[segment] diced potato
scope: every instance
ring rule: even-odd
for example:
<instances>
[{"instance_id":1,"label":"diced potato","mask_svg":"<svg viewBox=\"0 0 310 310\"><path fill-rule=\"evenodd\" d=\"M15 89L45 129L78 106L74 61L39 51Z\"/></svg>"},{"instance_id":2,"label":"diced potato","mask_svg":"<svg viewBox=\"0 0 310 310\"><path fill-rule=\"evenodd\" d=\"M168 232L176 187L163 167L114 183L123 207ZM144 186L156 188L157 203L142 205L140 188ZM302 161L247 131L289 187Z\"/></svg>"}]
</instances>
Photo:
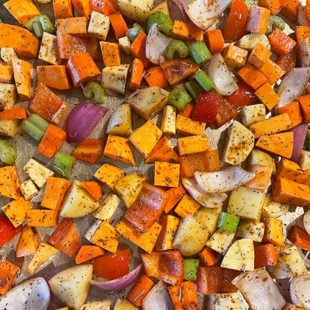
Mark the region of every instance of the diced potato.
<instances>
[{"instance_id":1,"label":"diced potato","mask_svg":"<svg viewBox=\"0 0 310 310\"><path fill-rule=\"evenodd\" d=\"M110 188L113 189L115 184L124 174L124 170L114 165L107 163L105 163L95 172L94 177L106 185Z\"/></svg>"},{"instance_id":2,"label":"diced potato","mask_svg":"<svg viewBox=\"0 0 310 310\"><path fill-rule=\"evenodd\" d=\"M130 105L139 115L145 119L150 119L161 110L167 104L169 92L162 88L155 86L151 86L153 87L148 87L137 90L130 95L126 100Z\"/></svg>"},{"instance_id":3,"label":"diced potato","mask_svg":"<svg viewBox=\"0 0 310 310\"><path fill-rule=\"evenodd\" d=\"M212 310L230 309L231 310L244 310L249 309L249 306L242 294L238 290L237 292L229 293L224 293L210 294L207 299L207 309Z\"/></svg>"},{"instance_id":4,"label":"diced potato","mask_svg":"<svg viewBox=\"0 0 310 310\"><path fill-rule=\"evenodd\" d=\"M71 308L75 310L80 309L85 302L87 298L90 285L90 281L92 278L93 265L89 264L83 264L65 269L59 272L52 277L48 282L51 290L56 297L65 304Z\"/></svg>"},{"instance_id":5,"label":"diced potato","mask_svg":"<svg viewBox=\"0 0 310 310\"><path fill-rule=\"evenodd\" d=\"M126 299L118 298L115 303L113 310L138 310L139 308Z\"/></svg>"},{"instance_id":6,"label":"diced potato","mask_svg":"<svg viewBox=\"0 0 310 310\"><path fill-rule=\"evenodd\" d=\"M266 48L271 49L271 48L268 37L264 34L251 33L243 36L242 37L237 43L237 46L244 49L251 50L255 47L257 43L259 43L266 47Z\"/></svg>"},{"instance_id":7,"label":"diced potato","mask_svg":"<svg viewBox=\"0 0 310 310\"><path fill-rule=\"evenodd\" d=\"M51 64L55 65L60 64L61 60L57 58L57 40L56 35L47 32L43 32L43 34L39 51L38 58L39 59Z\"/></svg>"},{"instance_id":8,"label":"diced potato","mask_svg":"<svg viewBox=\"0 0 310 310\"><path fill-rule=\"evenodd\" d=\"M49 177L54 175L54 172L46 167L35 160L34 159L30 159L23 168L23 169L29 176L36 185L40 188L41 188L46 184L47 180Z\"/></svg>"},{"instance_id":9,"label":"diced potato","mask_svg":"<svg viewBox=\"0 0 310 310\"><path fill-rule=\"evenodd\" d=\"M74 180L65 197L62 203L61 211L60 212L60 216L64 217L73 218L79 218L84 216L96 210L99 206L99 202L92 198L90 194L82 187L80 181Z\"/></svg>"},{"instance_id":10,"label":"diced potato","mask_svg":"<svg viewBox=\"0 0 310 310\"><path fill-rule=\"evenodd\" d=\"M102 76L101 83L104 88L112 90L117 92L121 94L124 94L126 88L126 84L129 68L129 64L120 64L122 65L114 66L107 66L102 69Z\"/></svg>"},{"instance_id":11,"label":"diced potato","mask_svg":"<svg viewBox=\"0 0 310 310\"><path fill-rule=\"evenodd\" d=\"M271 217L276 218L287 213L289 210L289 205L272 201L270 197L267 197L267 198L262 210L262 215L264 218L268 218Z\"/></svg>"},{"instance_id":12,"label":"diced potato","mask_svg":"<svg viewBox=\"0 0 310 310\"><path fill-rule=\"evenodd\" d=\"M275 283L267 271L263 269L256 269L256 270L243 273L233 279L233 284L237 286L240 291L247 301L252 310L265 309L281 309L285 306L286 302Z\"/></svg>"},{"instance_id":13,"label":"diced potato","mask_svg":"<svg viewBox=\"0 0 310 310\"><path fill-rule=\"evenodd\" d=\"M103 300L101 301L90 301L82 305L82 307L78 310L110 310L111 305L111 301L109 300Z\"/></svg>"},{"instance_id":14,"label":"diced potato","mask_svg":"<svg viewBox=\"0 0 310 310\"><path fill-rule=\"evenodd\" d=\"M250 270L248 271L254 270L254 242L250 239L245 238L241 239L235 241L229 248L226 253L222 261L221 266L222 267L236 270L245 271Z\"/></svg>"},{"instance_id":15,"label":"diced potato","mask_svg":"<svg viewBox=\"0 0 310 310\"><path fill-rule=\"evenodd\" d=\"M265 120L266 114L266 110L264 104L256 104L252 105L249 105L242 108L241 112L242 124L247 127L251 126L250 125L255 123L261 121Z\"/></svg>"},{"instance_id":16,"label":"diced potato","mask_svg":"<svg viewBox=\"0 0 310 310\"><path fill-rule=\"evenodd\" d=\"M9 137L13 138L17 133L18 129L18 125L19 121L18 119L12 120L6 120L2 119L4 120L0 120L0 135L8 136Z\"/></svg>"},{"instance_id":17,"label":"diced potato","mask_svg":"<svg viewBox=\"0 0 310 310\"><path fill-rule=\"evenodd\" d=\"M146 180L146 176L144 174L138 173L130 173L120 178L115 184L114 189L122 200L128 209L131 206L138 197L141 191Z\"/></svg>"},{"instance_id":18,"label":"diced potato","mask_svg":"<svg viewBox=\"0 0 310 310\"><path fill-rule=\"evenodd\" d=\"M26 180L20 184L20 189L22 194L26 200L30 200L31 199L38 194L39 191L38 190L34 183L31 179L27 179L29 180Z\"/></svg>"},{"instance_id":19,"label":"diced potato","mask_svg":"<svg viewBox=\"0 0 310 310\"><path fill-rule=\"evenodd\" d=\"M225 163L233 165L237 165L245 161L247 157L252 150L254 146L254 136L252 132L239 122L235 120L229 128L226 137L226 141L224 146L223 157L222 159Z\"/></svg>"},{"instance_id":20,"label":"diced potato","mask_svg":"<svg viewBox=\"0 0 310 310\"><path fill-rule=\"evenodd\" d=\"M235 236L235 233L229 232L225 230L220 228L215 231L207 241L206 244L208 247L221 254L224 255L227 250L232 243L233 240Z\"/></svg>"},{"instance_id":21,"label":"diced potato","mask_svg":"<svg viewBox=\"0 0 310 310\"><path fill-rule=\"evenodd\" d=\"M227 209L227 212L238 216L242 218L256 220L260 220L262 209L266 199L266 193L263 191L256 190L242 186L232 191L229 197Z\"/></svg>"},{"instance_id":22,"label":"diced potato","mask_svg":"<svg viewBox=\"0 0 310 310\"><path fill-rule=\"evenodd\" d=\"M164 108L163 113L161 125L161 130L162 130L164 134L168 134L172 135L176 134L176 108L170 105L166 105Z\"/></svg>"},{"instance_id":23,"label":"diced potato","mask_svg":"<svg viewBox=\"0 0 310 310\"><path fill-rule=\"evenodd\" d=\"M119 197L116 195L112 193L110 193L110 194L106 196L104 200L100 206L93 215L95 218L106 221L110 222L112 219L121 201Z\"/></svg>"},{"instance_id":24,"label":"diced potato","mask_svg":"<svg viewBox=\"0 0 310 310\"><path fill-rule=\"evenodd\" d=\"M101 13L94 11L92 11L88 25L88 29L87 30L90 36L94 36L100 40L106 40L110 27L110 21L109 17Z\"/></svg>"},{"instance_id":25,"label":"diced potato","mask_svg":"<svg viewBox=\"0 0 310 310\"><path fill-rule=\"evenodd\" d=\"M131 53L131 43L128 37L126 36L119 38L118 41L120 48L125 54L130 55Z\"/></svg>"},{"instance_id":26,"label":"diced potato","mask_svg":"<svg viewBox=\"0 0 310 310\"><path fill-rule=\"evenodd\" d=\"M301 169L305 171L306 170L310 169L310 151L302 150L301 153L300 157L299 162Z\"/></svg>"},{"instance_id":27,"label":"diced potato","mask_svg":"<svg viewBox=\"0 0 310 310\"><path fill-rule=\"evenodd\" d=\"M292 245L286 244L283 246L276 246L276 250L278 253L278 264L275 266L268 266L268 270L274 279L282 279L297 276L308 273L305 263L301 256L299 252L298 247Z\"/></svg>"},{"instance_id":28,"label":"diced potato","mask_svg":"<svg viewBox=\"0 0 310 310\"><path fill-rule=\"evenodd\" d=\"M136 21L141 22L145 22L145 21L149 14L153 5L154 1L155 0L147 0L143 1L137 0L117 0L117 4L122 14Z\"/></svg>"},{"instance_id":29,"label":"diced potato","mask_svg":"<svg viewBox=\"0 0 310 310\"><path fill-rule=\"evenodd\" d=\"M5 47L1 48L1 58L5 63L12 64L12 59L14 58L18 58L17 54L16 53L13 48L9 47Z\"/></svg>"},{"instance_id":30,"label":"diced potato","mask_svg":"<svg viewBox=\"0 0 310 310\"><path fill-rule=\"evenodd\" d=\"M27 272L32 275L33 274L44 267L51 262L54 257L58 251L55 247L52 246L47 243L40 243L40 244L37 250L31 260L27 268Z\"/></svg>"},{"instance_id":31,"label":"diced potato","mask_svg":"<svg viewBox=\"0 0 310 310\"><path fill-rule=\"evenodd\" d=\"M176 234L173 243L173 248L180 250L181 254L185 256L191 256L197 254L205 245L207 241L211 235L216 229L218 218L222 208L215 208L211 209L207 208L201 208L194 214L186 217L182 219L180 223Z\"/></svg>"},{"instance_id":32,"label":"diced potato","mask_svg":"<svg viewBox=\"0 0 310 310\"><path fill-rule=\"evenodd\" d=\"M0 83L0 103L4 110L9 109L11 109L14 105L16 101L17 95L16 87L15 84Z\"/></svg>"},{"instance_id":33,"label":"diced potato","mask_svg":"<svg viewBox=\"0 0 310 310\"><path fill-rule=\"evenodd\" d=\"M263 238L264 234L264 232L265 224L259 221L254 221L246 219L242 219L239 223L237 228L236 235L237 237L242 238L246 238L251 239L256 242L261 242Z\"/></svg>"},{"instance_id":34,"label":"diced potato","mask_svg":"<svg viewBox=\"0 0 310 310\"><path fill-rule=\"evenodd\" d=\"M125 137L129 136L132 132L132 125L131 112L130 105L125 103L118 106L115 111L111 115L108 123L106 132L109 134L116 135L125 136Z\"/></svg>"},{"instance_id":35,"label":"diced potato","mask_svg":"<svg viewBox=\"0 0 310 310\"><path fill-rule=\"evenodd\" d=\"M247 164L250 166L259 165L272 167L272 171L274 175L276 172L276 165L274 160L272 156L264 151L261 150L257 148L254 148L249 155L247 159Z\"/></svg>"}]
</instances>

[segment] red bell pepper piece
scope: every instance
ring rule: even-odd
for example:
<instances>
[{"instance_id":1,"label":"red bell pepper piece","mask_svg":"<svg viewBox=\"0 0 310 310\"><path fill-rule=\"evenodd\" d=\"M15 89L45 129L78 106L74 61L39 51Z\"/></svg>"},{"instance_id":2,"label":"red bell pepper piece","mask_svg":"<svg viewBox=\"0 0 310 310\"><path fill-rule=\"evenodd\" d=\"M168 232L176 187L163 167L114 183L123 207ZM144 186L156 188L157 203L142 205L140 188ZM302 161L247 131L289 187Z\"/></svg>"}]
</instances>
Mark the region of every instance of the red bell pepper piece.
<instances>
[{"instance_id":1,"label":"red bell pepper piece","mask_svg":"<svg viewBox=\"0 0 310 310\"><path fill-rule=\"evenodd\" d=\"M0 246L2 246L9 242L11 239L21 231L21 227L20 226L15 228L13 224L11 223L9 219L4 216L0 216Z\"/></svg>"},{"instance_id":2,"label":"red bell pepper piece","mask_svg":"<svg viewBox=\"0 0 310 310\"><path fill-rule=\"evenodd\" d=\"M255 94L255 90L245 83L241 81L241 82L238 83L238 90L232 94L226 97L227 100L231 103L232 103L235 108L242 107L247 105L254 104L257 100L257 98Z\"/></svg>"}]
</instances>

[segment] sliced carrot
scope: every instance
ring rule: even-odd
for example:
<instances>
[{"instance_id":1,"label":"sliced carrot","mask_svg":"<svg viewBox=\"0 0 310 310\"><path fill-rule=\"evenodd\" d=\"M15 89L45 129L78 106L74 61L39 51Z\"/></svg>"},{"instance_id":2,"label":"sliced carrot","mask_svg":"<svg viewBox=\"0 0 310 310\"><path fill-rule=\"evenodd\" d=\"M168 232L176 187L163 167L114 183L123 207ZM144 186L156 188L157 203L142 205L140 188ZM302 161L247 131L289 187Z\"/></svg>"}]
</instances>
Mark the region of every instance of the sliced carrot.
<instances>
[{"instance_id":1,"label":"sliced carrot","mask_svg":"<svg viewBox=\"0 0 310 310\"><path fill-rule=\"evenodd\" d=\"M232 0L231 8L224 27L223 34L225 41L229 41L232 42L237 40L241 38L246 32L246 26L248 21L248 17L249 11L247 6L243 0L234 0L233 2Z\"/></svg>"},{"instance_id":2,"label":"sliced carrot","mask_svg":"<svg viewBox=\"0 0 310 310\"><path fill-rule=\"evenodd\" d=\"M90 0L90 6L92 10L103 14L108 16L118 11L116 3L112 0Z\"/></svg>"},{"instance_id":3,"label":"sliced carrot","mask_svg":"<svg viewBox=\"0 0 310 310\"><path fill-rule=\"evenodd\" d=\"M289 129L292 127L291 123L291 119L287 113L284 113L273 116L268 119L254 123L254 124L250 125L249 129L253 132L255 138L257 138L263 135L266 135L281 132Z\"/></svg>"},{"instance_id":4,"label":"sliced carrot","mask_svg":"<svg viewBox=\"0 0 310 310\"><path fill-rule=\"evenodd\" d=\"M12 65L7 64L3 63L0 62L0 83L12 83L13 81L13 70Z\"/></svg>"},{"instance_id":5,"label":"sliced carrot","mask_svg":"<svg viewBox=\"0 0 310 310\"><path fill-rule=\"evenodd\" d=\"M164 208L164 212L167 214L173 209L182 198L184 196L185 192L185 191L184 187L180 186L172 188L171 188L167 190L167 193L169 196Z\"/></svg>"},{"instance_id":6,"label":"sliced carrot","mask_svg":"<svg viewBox=\"0 0 310 310\"><path fill-rule=\"evenodd\" d=\"M310 236L305 230L300 227L296 225L293 225L290 230L288 235L288 239L296 246L308 251L310 250Z\"/></svg>"},{"instance_id":7,"label":"sliced carrot","mask_svg":"<svg viewBox=\"0 0 310 310\"><path fill-rule=\"evenodd\" d=\"M17 107L13 107L13 108L1 111L0 112L0 120L8 120L19 119L23 119L27 118L27 115L26 110L24 106L19 106Z\"/></svg>"},{"instance_id":8,"label":"sliced carrot","mask_svg":"<svg viewBox=\"0 0 310 310\"><path fill-rule=\"evenodd\" d=\"M266 76L252 65L248 62L247 64L240 69L239 69L237 73L240 78L248 85L254 89L256 90L268 81Z\"/></svg>"},{"instance_id":9,"label":"sliced carrot","mask_svg":"<svg viewBox=\"0 0 310 310\"><path fill-rule=\"evenodd\" d=\"M141 83L143 78L144 68L143 62L139 59L135 57L132 63L130 80L128 88L130 89L128 90L134 90L140 88Z\"/></svg>"},{"instance_id":10,"label":"sliced carrot","mask_svg":"<svg viewBox=\"0 0 310 310\"><path fill-rule=\"evenodd\" d=\"M194 282L188 281L186 281L179 285L168 286L168 291L175 309L179 310L182 309L196 309L196 310L200 309L200 305L196 289Z\"/></svg>"},{"instance_id":11,"label":"sliced carrot","mask_svg":"<svg viewBox=\"0 0 310 310\"><path fill-rule=\"evenodd\" d=\"M208 247L204 247L203 250L200 251L199 254L200 263L204 266L211 266L215 265L217 257L216 253L210 248Z\"/></svg>"},{"instance_id":12,"label":"sliced carrot","mask_svg":"<svg viewBox=\"0 0 310 310\"><path fill-rule=\"evenodd\" d=\"M89 0L71 0L72 5L75 10L81 15L86 17L89 18L91 13L91 9Z\"/></svg>"},{"instance_id":13,"label":"sliced carrot","mask_svg":"<svg viewBox=\"0 0 310 310\"><path fill-rule=\"evenodd\" d=\"M91 260L104 254L105 253L103 249L101 247L94 245L82 245L76 255L75 260L76 264L81 264L85 262L87 262Z\"/></svg>"},{"instance_id":14,"label":"sliced carrot","mask_svg":"<svg viewBox=\"0 0 310 310\"><path fill-rule=\"evenodd\" d=\"M280 0L259 0L258 5L266 8L270 10L271 14L273 14L274 15L279 13L280 11Z\"/></svg>"},{"instance_id":15,"label":"sliced carrot","mask_svg":"<svg viewBox=\"0 0 310 310\"><path fill-rule=\"evenodd\" d=\"M49 158L52 158L59 150L66 139L66 132L62 129L50 123L42 138L37 148L38 152L45 156Z\"/></svg>"},{"instance_id":16,"label":"sliced carrot","mask_svg":"<svg viewBox=\"0 0 310 310\"><path fill-rule=\"evenodd\" d=\"M133 56L133 57L137 58L141 60L145 68L147 68L149 64L149 60L146 58L145 49L146 43L146 39L147 37L145 32L141 31L134 40L131 45L131 52Z\"/></svg>"},{"instance_id":17,"label":"sliced carrot","mask_svg":"<svg viewBox=\"0 0 310 310\"><path fill-rule=\"evenodd\" d=\"M144 274L142 274L137 281L132 287L129 292L127 296L127 299L137 307L141 307L142 306L142 302L144 298L155 284L153 280L149 277Z\"/></svg>"},{"instance_id":18,"label":"sliced carrot","mask_svg":"<svg viewBox=\"0 0 310 310\"><path fill-rule=\"evenodd\" d=\"M272 86L269 82L266 82L255 91L255 94L261 101L266 107L270 112L279 102L280 100L280 98L275 91Z\"/></svg>"},{"instance_id":19,"label":"sliced carrot","mask_svg":"<svg viewBox=\"0 0 310 310\"><path fill-rule=\"evenodd\" d=\"M274 266L278 264L277 253L274 245L270 243L266 244L260 245L254 247L254 255L255 253L254 260L254 264L255 268L257 268L269 266Z\"/></svg>"},{"instance_id":20,"label":"sliced carrot","mask_svg":"<svg viewBox=\"0 0 310 310\"><path fill-rule=\"evenodd\" d=\"M220 53L223 51L224 47L224 40L222 32L220 29L210 29L205 32L205 36L208 47L211 53Z\"/></svg>"},{"instance_id":21,"label":"sliced carrot","mask_svg":"<svg viewBox=\"0 0 310 310\"><path fill-rule=\"evenodd\" d=\"M301 111L300 106L298 101L294 101L284 106L278 108L278 112L281 113L287 113L289 116L291 120L292 127L294 127L301 123L303 121Z\"/></svg>"},{"instance_id":22,"label":"sliced carrot","mask_svg":"<svg viewBox=\"0 0 310 310\"><path fill-rule=\"evenodd\" d=\"M279 80L285 73L285 71L275 62L270 59L267 59L266 61L259 69L267 78L270 84L273 84Z\"/></svg>"},{"instance_id":23,"label":"sliced carrot","mask_svg":"<svg viewBox=\"0 0 310 310\"><path fill-rule=\"evenodd\" d=\"M66 67L68 70L72 80L73 84L75 87L79 87L82 83L95 79L100 76L101 73L97 65L94 60L88 52L77 52L70 56L66 65Z\"/></svg>"},{"instance_id":24,"label":"sliced carrot","mask_svg":"<svg viewBox=\"0 0 310 310\"><path fill-rule=\"evenodd\" d=\"M301 169L300 165L293 161L286 158L281 158L281 159L277 164L276 170L276 174L277 178L282 178L282 177L289 180L293 180L293 182L296 178L297 177L303 173Z\"/></svg>"},{"instance_id":25,"label":"sliced carrot","mask_svg":"<svg viewBox=\"0 0 310 310\"><path fill-rule=\"evenodd\" d=\"M73 156L77 159L82 161L94 164L95 163L100 159L103 153L104 145L104 143L102 139L84 139L74 150L72 153L72 157Z\"/></svg>"},{"instance_id":26,"label":"sliced carrot","mask_svg":"<svg viewBox=\"0 0 310 310\"><path fill-rule=\"evenodd\" d=\"M190 117L194 106L192 105L194 104L189 103L185 105L182 110L178 110L178 115L180 115L186 117Z\"/></svg>"},{"instance_id":27,"label":"sliced carrot","mask_svg":"<svg viewBox=\"0 0 310 310\"><path fill-rule=\"evenodd\" d=\"M120 48L118 43L109 42L105 41L100 41L100 47L102 55L104 66L117 66L121 64L121 57Z\"/></svg>"},{"instance_id":28,"label":"sliced carrot","mask_svg":"<svg viewBox=\"0 0 310 310\"><path fill-rule=\"evenodd\" d=\"M310 26L304 25L298 25L295 27L295 31L296 39L297 43L299 44L305 39L310 37Z\"/></svg>"},{"instance_id":29,"label":"sliced carrot","mask_svg":"<svg viewBox=\"0 0 310 310\"><path fill-rule=\"evenodd\" d=\"M16 257L23 257L34 254L38 248L39 246L39 241L38 237L34 231L32 227L26 226L25 225L22 229L16 248L15 253Z\"/></svg>"},{"instance_id":30,"label":"sliced carrot","mask_svg":"<svg viewBox=\"0 0 310 310\"><path fill-rule=\"evenodd\" d=\"M87 191L96 201L100 199L101 198L103 193L102 194L102 189L99 183L98 182L89 180L90 181L82 181L81 184L82 187L87 190Z\"/></svg>"},{"instance_id":31,"label":"sliced carrot","mask_svg":"<svg viewBox=\"0 0 310 310\"><path fill-rule=\"evenodd\" d=\"M179 161L179 157L177 153L172 146L167 136L162 136L158 142L155 145L151 152L147 157L145 161L147 163L151 163L156 161L177 162Z\"/></svg>"},{"instance_id":32,"label":"sliced carrot","mask_svg":"<svg viewBox=\"0 0 310 310\"><path fill-rule=\"evenodd\" d=\"M184 40L186 40L203 41L204 35L202 30L194 24L179 20L173 20L173 25L171 33L171 36L177 39Z\"/></svg>"},{"instance_id":33,"label":"sliced carrot","mask_svg":"<svg viewBox=\"0 0 310 310\"><path fill-rule=\"evenodd\" d=\"M61 208L61 204L69 187L69 183L70 184L68 180L64 178L53 177L49 177L46 184L42 200L41 201L41 206L48 209L53 209L58 210Z\"/></svg>"},{"instance_id":34,"label":"sliced carrot","mask_svg":"<svg viewBox=\"0 0 310 310\"><path fill-rule=\"evenodd\" d=\"M310 94L305 94L307 95L303 95L295 99L299 102L302 114L303 122L306 123L310 122Z\"/></svg>"},{"instance_id":35,"label":"sliced carrot","mask_svg":"<svg viewBox=\"0 0 310 310\"><path fill-rule=\"evenodd\" d=\"M283 223L281 219L269 217L264 219L264 224L265 226L263 240L264 243L270 243L276 246L283 246L284 244Z\"/></svg>"},{"instance_id":36,"label":"sliced carrot","mask_svg":"<svg viewBox=\"0 0 310 310\"><path fill-rule=\"evenodd\" d=\"M96 38L90 36L86 37L79 37L70 35L66 31L66 19L57 19L56 24L57 30L56 34L57 40L57 47L58 57L61 59L68 59L74 53L82 51L86 51L90 54L93 59L97 60L101 59L101 54L98 41Z\"/></svg>"},{"instance_id":37,"label":"sliced carrot","mask_svg":"<svg viewBox=\"0 0 310 310\"><path fill-rule=\"evenodd\" d=\"M109 15L110 20L114 33L116 39L118 39L125 36L128 30L128 27L125 20L124 19L123 15L119 12L115 12L115 13Z\"/></svg>"},{"instance_id":38,"label":"sliced carrot","mask_svg":"<svg viewBox=\"0 0 310 310\"><path fill-rule=\"evenodd\" d=\"M61 90L67 90L71 88L68 76L65 65L39 65L41 66L37 66L37 74L38 82L44 84L48 87L49 87Z\"/></svg>"},{"instance_id":39,"label":"sliced carrot","mask_svg":"<svg viewBox=\"0 0 310 310\"><path fill-rule=\"evenodd\" d=\"M145 72L144 76L143 76L149 86L157 86L162 88L166 88L168 86L168 82L163 71L160 66L154 66L149 68L145 71Z\"/></svg>"},{"instance_id":40,"label":"sliced carrot","mask_svg":"<svg viewBox=\"0 0 310 310\"><path fill-rule=\"evenodd\" d=\"M15 51L18 56L22 57L31 58L35 58L37 55L39 47L39 40L29 31L25 28L5 23L0 23L0 48L5 47L12 47Z\"/></svg>"},{"instance_id":41,"label":"sliced carrot","mask_svg":"<svg viewBox=\"0 0 310 310\"><path fill-rule=\"evenodd\" d=\"M195 171L203 171L207 172L211 171L215 171L219 170L220 165L219 154L217 149L215 150L208 150L204 152L184 155L179 158L181 174L185 177L193 177Z\"/></svg>"},{"instance_id":42,"label":"sliced carrot","mask_svg":"<svg viewBox=\"0 0 310 310\"><path fill-rule=\"evenodd\" d=\"M53 0L53 10L56 21L58 19L63 19L71 17L73 17L73 13L71 0Z\"/></svg>"},{"instance_id":43,"label":"sliced carrot","mask_svg":"<svg viewBox=\"0 0 310 310\"><path fill-rule=\"evenodd\" d=\"M282 15L289 19L293 22L296 22L297 18L297 16L298 8L300 4L299 0L280 0L280 5L281 15Z\"/></svg>"},{"instance_id":44,"label":"sliced carrot","mask_svg":"<svg viewBox=\"0 0 310 310\"><path fill-rule=\"evenodd\" d=\"M264 150L272 153L278 155L288 158L290 158L292 154L293 150L293 133L291 132L282 132L284 133L279 133L268 135L266 135L260 136L256 143L256 147L258 147Z\"/></svg>"},{"instance_id":45,"label":"sliced carrot","mask_svg":"<svg viewBox=\"0 0 310 310\"><path fill-rule=\"evenodd\" d=\"M268 37L271 47L272 51L276 53L278 55L284 55L288 53L296 46L297 42L281 30L279 28L275 28L272 32Z\"/></svg>"},{"instance_id":46,"label":"sliced carrot","mask_svg":"<svg viewBox=\"0 0 310 310\"><path fill-rule=\"evenodd\" d=\"M310 206L310 186L303 184L298 183L291 180L288 180L284 178L279 178L273 183L272 188L272 197L274 201L282 203L287 203L296 206Z\"/></svg>"},{"instance_id":47,"label":"sliced carrot","mask_svg":"<svg viewBox=\"0 0 310 310\"><path fill-rule=\"evenodd\" d=\"M6 259L4 259L0 264L0 295L3 295L8 292L15 282L17 275L20 270L20 268L16 265Z\"/></svg>"}]
</instances>

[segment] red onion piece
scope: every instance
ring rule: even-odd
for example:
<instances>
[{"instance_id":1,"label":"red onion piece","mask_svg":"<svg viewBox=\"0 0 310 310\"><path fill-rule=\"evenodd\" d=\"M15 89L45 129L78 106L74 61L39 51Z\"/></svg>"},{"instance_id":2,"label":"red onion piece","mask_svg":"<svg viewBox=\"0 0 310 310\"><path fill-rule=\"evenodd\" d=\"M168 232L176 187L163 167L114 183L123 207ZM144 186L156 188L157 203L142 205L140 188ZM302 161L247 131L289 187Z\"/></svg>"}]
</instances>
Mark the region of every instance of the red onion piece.
<instances>
[{"instance_id":1,"label":"red onion piece","mask_svg":"<svg viewBox=\"0 0 310 310\"><path fill-rule=\"evenodd\" d=\"M306 136L308 127L308 124L301 124L299 125L298 125L292 129L293 134L294 142L293 150L291 158L293 161L298 162L300 157L301 151L302 151Z\"/></svg>"},{"instance_id":2,"label":"red onion piece","mask_svg":"<svg viewBox=\"0 0 310 310\"><path fill-rule=\"evenodd\" d=\"M67 119L66 123L67 141L70 143L79 143L85 139L95 127L101 118L107 113L108 109L102 106L86 101L76 105L71 111Z\"/></svg>"},{"instance_id":3,"label":"red onion piece","mask_svg":"<svg viewBox=\"0 0 310 310\"><path fill-rule=\"evenodd\" d=\"M138 277L142 269L142 264L141 264L127 274L119 278L113 280L105 281L100 281L92 280L91 279L90 284L95 286L105 291L117 291L121 290L125 288L134 282Z\"/></svg>"}]
</instances>

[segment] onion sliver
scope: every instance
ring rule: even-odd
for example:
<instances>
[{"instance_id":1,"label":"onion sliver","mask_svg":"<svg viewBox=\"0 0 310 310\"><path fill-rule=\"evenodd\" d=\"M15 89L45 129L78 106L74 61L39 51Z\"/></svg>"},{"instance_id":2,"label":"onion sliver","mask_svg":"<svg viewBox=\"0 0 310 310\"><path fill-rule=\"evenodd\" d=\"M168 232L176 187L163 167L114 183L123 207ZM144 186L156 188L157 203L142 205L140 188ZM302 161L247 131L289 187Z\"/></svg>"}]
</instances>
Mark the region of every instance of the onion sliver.
<instances>
[{"instance_id":1,"label":"onion sliver","mask_svg":"<svg viewBox=\"0 0 310 310\"><path fill-rule=\"evenodd\" d=\"M295 100L295 98L304 94L307 85L310 77L310 68L294 68L287 73L287 74L283 79L278 89L277 93L280 98L278 105L278 107L282 107Z\"/></svg>"},{"instance_id":2,"label":"onion sliver","mask_svg":"<svg viewBox=\"0 0 310 310\"><path fill-rule=\"evenodd\" d=\"M234 77L225 62L221 54L219 53L215 53L212 57L208 64L207 63L206 71L210 78L213 80L216 91L222 95L230 95L236 91L238 90L238 86Z\"/></svg>"},{"instance_id":3,"label":"onion sliver","mask_svg":"<svg viewBox=\"0 0 310 310\"><path fill-rule=\"evenodd\" d=\"M90 284L95 286L105 291L116 291L121 290L125 288L134 282L138 277L142 269L142 264L141 264L137 266L137 267L127 274L119 278L113 280L107 281L98 281L92 280L91 279Z\"/></svg>"},{"instance_id":4,"label":"onion sliver","mask_svg":"<svg viewBox=\"0 0 310 310\"><path fill-rule=\"evenodd\" d=\"M308 124L301 124L299 125L298 125L292 129L293 135L293 142L294 140L293 150L292 154L291 159L296 162L299 162L300 155L303 148L308 128Z\"/></svg>"},{"instance_id":5,"label":"onion sliver","mask_svg":"<svg viewBox=\"0 0 310 310\"><path fill-rule=\"evenodd\" d=\"M107 113L108 109L102 106L86 101L76 105L71 111L68 116L66 124L67 140L70 143L79 143L85 139L95 127L101 118Z\"/></svg>"}]
</instances>

